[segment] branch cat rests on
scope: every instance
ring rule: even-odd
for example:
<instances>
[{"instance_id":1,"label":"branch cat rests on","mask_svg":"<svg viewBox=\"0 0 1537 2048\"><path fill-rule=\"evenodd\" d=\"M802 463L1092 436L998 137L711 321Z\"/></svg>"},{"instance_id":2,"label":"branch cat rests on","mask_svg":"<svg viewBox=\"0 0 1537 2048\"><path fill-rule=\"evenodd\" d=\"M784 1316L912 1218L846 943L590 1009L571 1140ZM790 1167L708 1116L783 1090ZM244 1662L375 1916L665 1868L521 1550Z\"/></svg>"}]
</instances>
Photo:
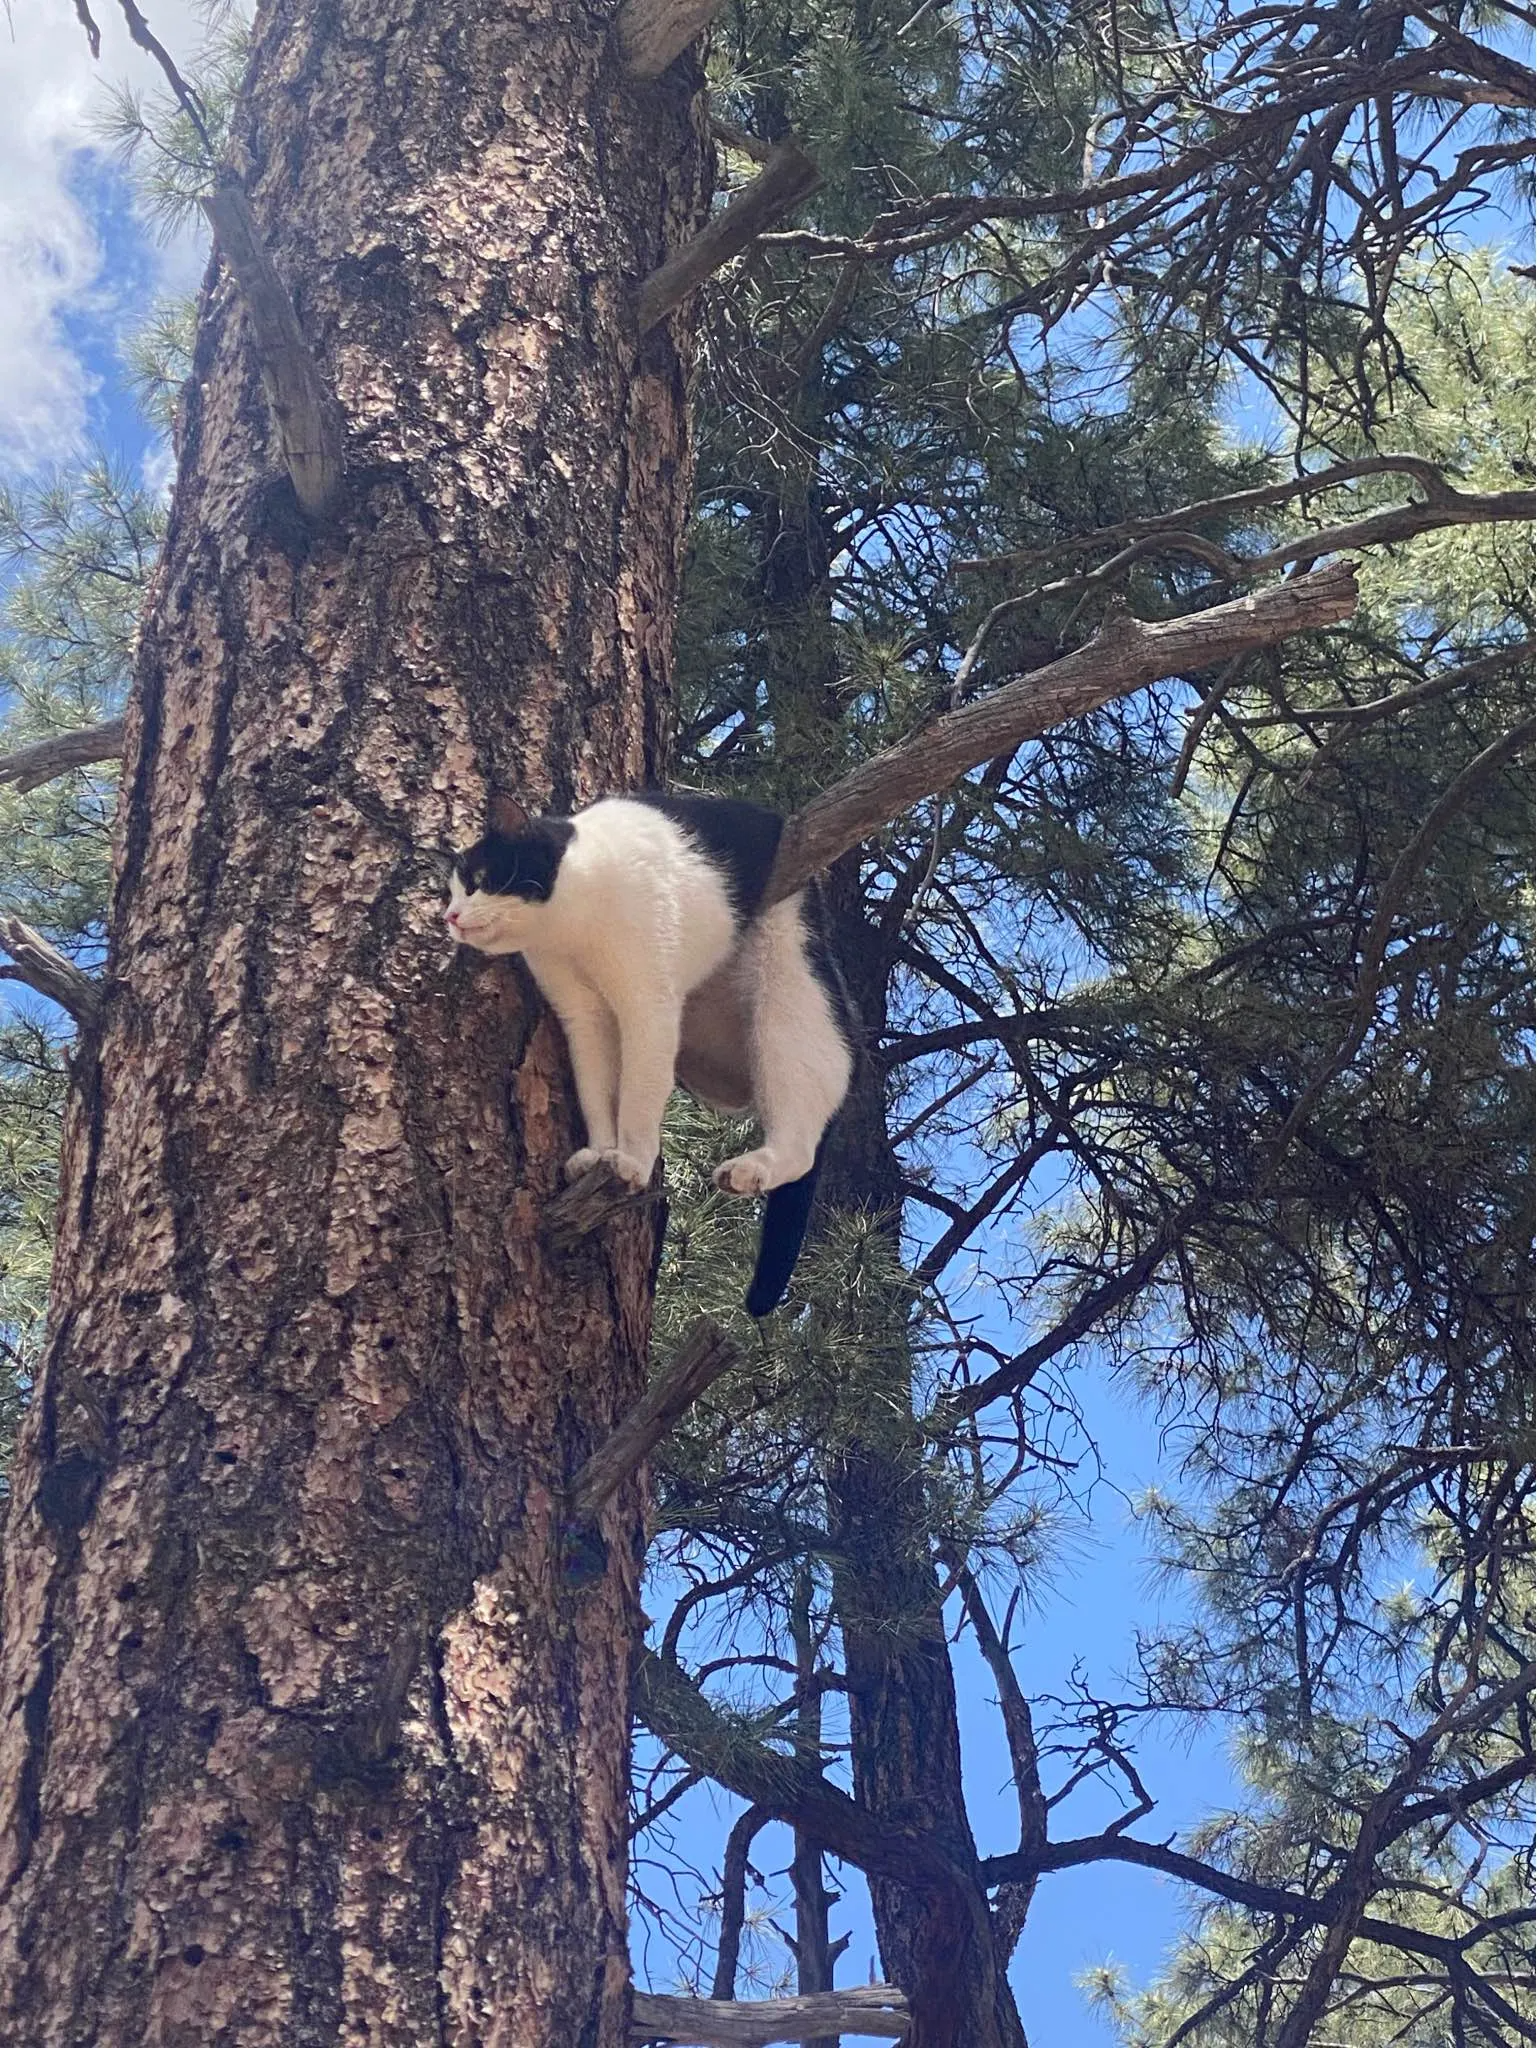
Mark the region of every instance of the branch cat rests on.
<instances>
[{"instance_id":1,"label":"branch cat rests on","mask_svg":"<svg viewBox=\"0 0 1537 2048\"><path fill-rule=\"evenodd\" d=\"M647 791L600 801L571 817L533 817L511 798L493 797L486 837L456 860L447 919L453 938L490 955L519 952L564 1027L588 1143L565 1163L568 1179L601 1161L632 1189L646 1187L659 1152L662 1115L675 1080L709 1107L734 1115L756 1114L763 1143L715 1170L716 1186L739 1196L768 1195L757 1267L746 1304L753 1316L765 1316L784 1296L806 1231L825 1129L843 1101L851 1078L853 1029L847 996L820 929L814 889L760 910L784 822L775 812L731 799Z\"/></svg>"}]
</instances>

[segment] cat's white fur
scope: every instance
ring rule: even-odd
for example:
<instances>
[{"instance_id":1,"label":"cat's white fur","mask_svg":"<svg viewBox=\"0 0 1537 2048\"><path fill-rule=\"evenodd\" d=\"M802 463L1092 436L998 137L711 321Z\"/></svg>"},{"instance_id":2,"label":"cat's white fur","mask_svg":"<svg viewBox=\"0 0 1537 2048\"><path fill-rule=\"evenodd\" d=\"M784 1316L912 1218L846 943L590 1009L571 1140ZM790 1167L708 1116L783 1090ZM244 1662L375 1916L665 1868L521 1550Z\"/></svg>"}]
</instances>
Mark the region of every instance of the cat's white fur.
<instances>
[{"instance_id":1,"label":"cat's white fur","mask_svg":"<svg viewBox=\"0 0 1537 2048\"><path fill-rule=\"evenodd\" d=\"M732 1114L756 1113L763 1143L717 1168L716 1185L741 1197L759 1194L809 1173L821 1135L847 1093L852 1057L827 995L808 963L802 897L787 898L739 929L721 874L676 825L646 805L610 797L577 814L548 902L477 891L467 895L456 877L449 902L450 931L462 942L488 954L519 953L563 1025L588 1141L565 1164L571 1179L600 1160L631 1188L647 1186L659 1153L662 1116L675 1079L710 1106Z\"/></svg>"}]
</instances>

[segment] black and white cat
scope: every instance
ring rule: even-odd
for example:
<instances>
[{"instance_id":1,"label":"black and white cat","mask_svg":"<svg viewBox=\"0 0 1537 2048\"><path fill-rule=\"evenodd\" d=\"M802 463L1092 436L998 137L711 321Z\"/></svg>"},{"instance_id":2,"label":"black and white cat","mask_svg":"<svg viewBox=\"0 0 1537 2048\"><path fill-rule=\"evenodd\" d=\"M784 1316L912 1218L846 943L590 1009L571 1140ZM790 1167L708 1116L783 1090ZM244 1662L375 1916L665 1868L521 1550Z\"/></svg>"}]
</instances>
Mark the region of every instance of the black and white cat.
<instances>
[{"instance_id":1,"label":"black and white cat","mask_svg":"<svg viewBox=\"0 0 1537 2048\"><path fill-rule=\"evenodd\" d=\"M492 799L487 836L456 861L446 917L454 939L488 954L520 953L564 1027L588 1143L565 1163L570 1179L600 1160L633 1189L647 1186L659 1152L662 1115L675 1081L709 1106L732 1115L756 1114L763 1142L715 1170L716 1185L733 1195L769 1195L748 1312L763 1317L783 1298L806 1231L825 1130L844 1099L852 1072L853 1026L846 993L820 929L814 889L761 909L783 826L777 813L733 799L643 792L602 800L571 817L533 816L506 796Z\"/></svg>"}]
</instances>

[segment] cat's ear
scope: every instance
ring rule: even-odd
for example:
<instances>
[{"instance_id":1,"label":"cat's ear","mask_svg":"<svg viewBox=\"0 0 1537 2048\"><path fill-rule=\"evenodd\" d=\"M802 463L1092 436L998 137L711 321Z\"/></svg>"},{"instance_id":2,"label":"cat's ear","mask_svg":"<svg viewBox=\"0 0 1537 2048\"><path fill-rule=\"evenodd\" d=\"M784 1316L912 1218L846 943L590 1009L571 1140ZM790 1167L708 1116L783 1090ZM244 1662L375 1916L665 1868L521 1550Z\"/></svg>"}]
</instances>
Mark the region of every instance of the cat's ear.
<instances>
[{"instance_id":1,"label":"cat's ear","mask_svg":"<svg viewBox=\"0 0 1537 2048\"><path fill-rule=\"evenodd\" d=\"M527 834L533 820L524 806L513 797L495 792L490 799L488 810L488 827L492 833L505 838L518 838Z\"/></svg>"}]
</instances>

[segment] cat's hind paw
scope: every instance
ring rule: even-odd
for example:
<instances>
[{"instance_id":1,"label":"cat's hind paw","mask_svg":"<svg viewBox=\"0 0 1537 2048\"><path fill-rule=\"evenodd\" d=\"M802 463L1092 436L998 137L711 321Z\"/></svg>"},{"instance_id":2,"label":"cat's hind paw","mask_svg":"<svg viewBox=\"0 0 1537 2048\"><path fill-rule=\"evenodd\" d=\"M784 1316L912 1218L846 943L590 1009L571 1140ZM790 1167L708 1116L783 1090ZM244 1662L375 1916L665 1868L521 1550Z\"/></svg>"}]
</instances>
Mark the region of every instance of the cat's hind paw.
<instances>
[{"instance_id":1,"label":"cat's hind paw","mask_svg":"<svg viewBox=\"0 0 1537 2048\"><path fill-rule=\"evenodd\" d=\"M576 1180L593 1167L600 1163L604 1155L597 1149L590 1147L583 1147L574 1152L565 1162L563 1170L564 1178L568 1183Z\"/></svg>"},{"instance_id":2,"label":"cat's hind paw","mask_svg":"<svg viewBox=\"0 0 1537 2048\"><path fill-rule=\"evenodd\" d=\"M713 1179L715 1186L723 1192L742 1197L750 1197L765 1193L774 1182L774 1162L772 1156L762 1148L727 1161L715 1169Z\"/></svg>"}]
</instances>

